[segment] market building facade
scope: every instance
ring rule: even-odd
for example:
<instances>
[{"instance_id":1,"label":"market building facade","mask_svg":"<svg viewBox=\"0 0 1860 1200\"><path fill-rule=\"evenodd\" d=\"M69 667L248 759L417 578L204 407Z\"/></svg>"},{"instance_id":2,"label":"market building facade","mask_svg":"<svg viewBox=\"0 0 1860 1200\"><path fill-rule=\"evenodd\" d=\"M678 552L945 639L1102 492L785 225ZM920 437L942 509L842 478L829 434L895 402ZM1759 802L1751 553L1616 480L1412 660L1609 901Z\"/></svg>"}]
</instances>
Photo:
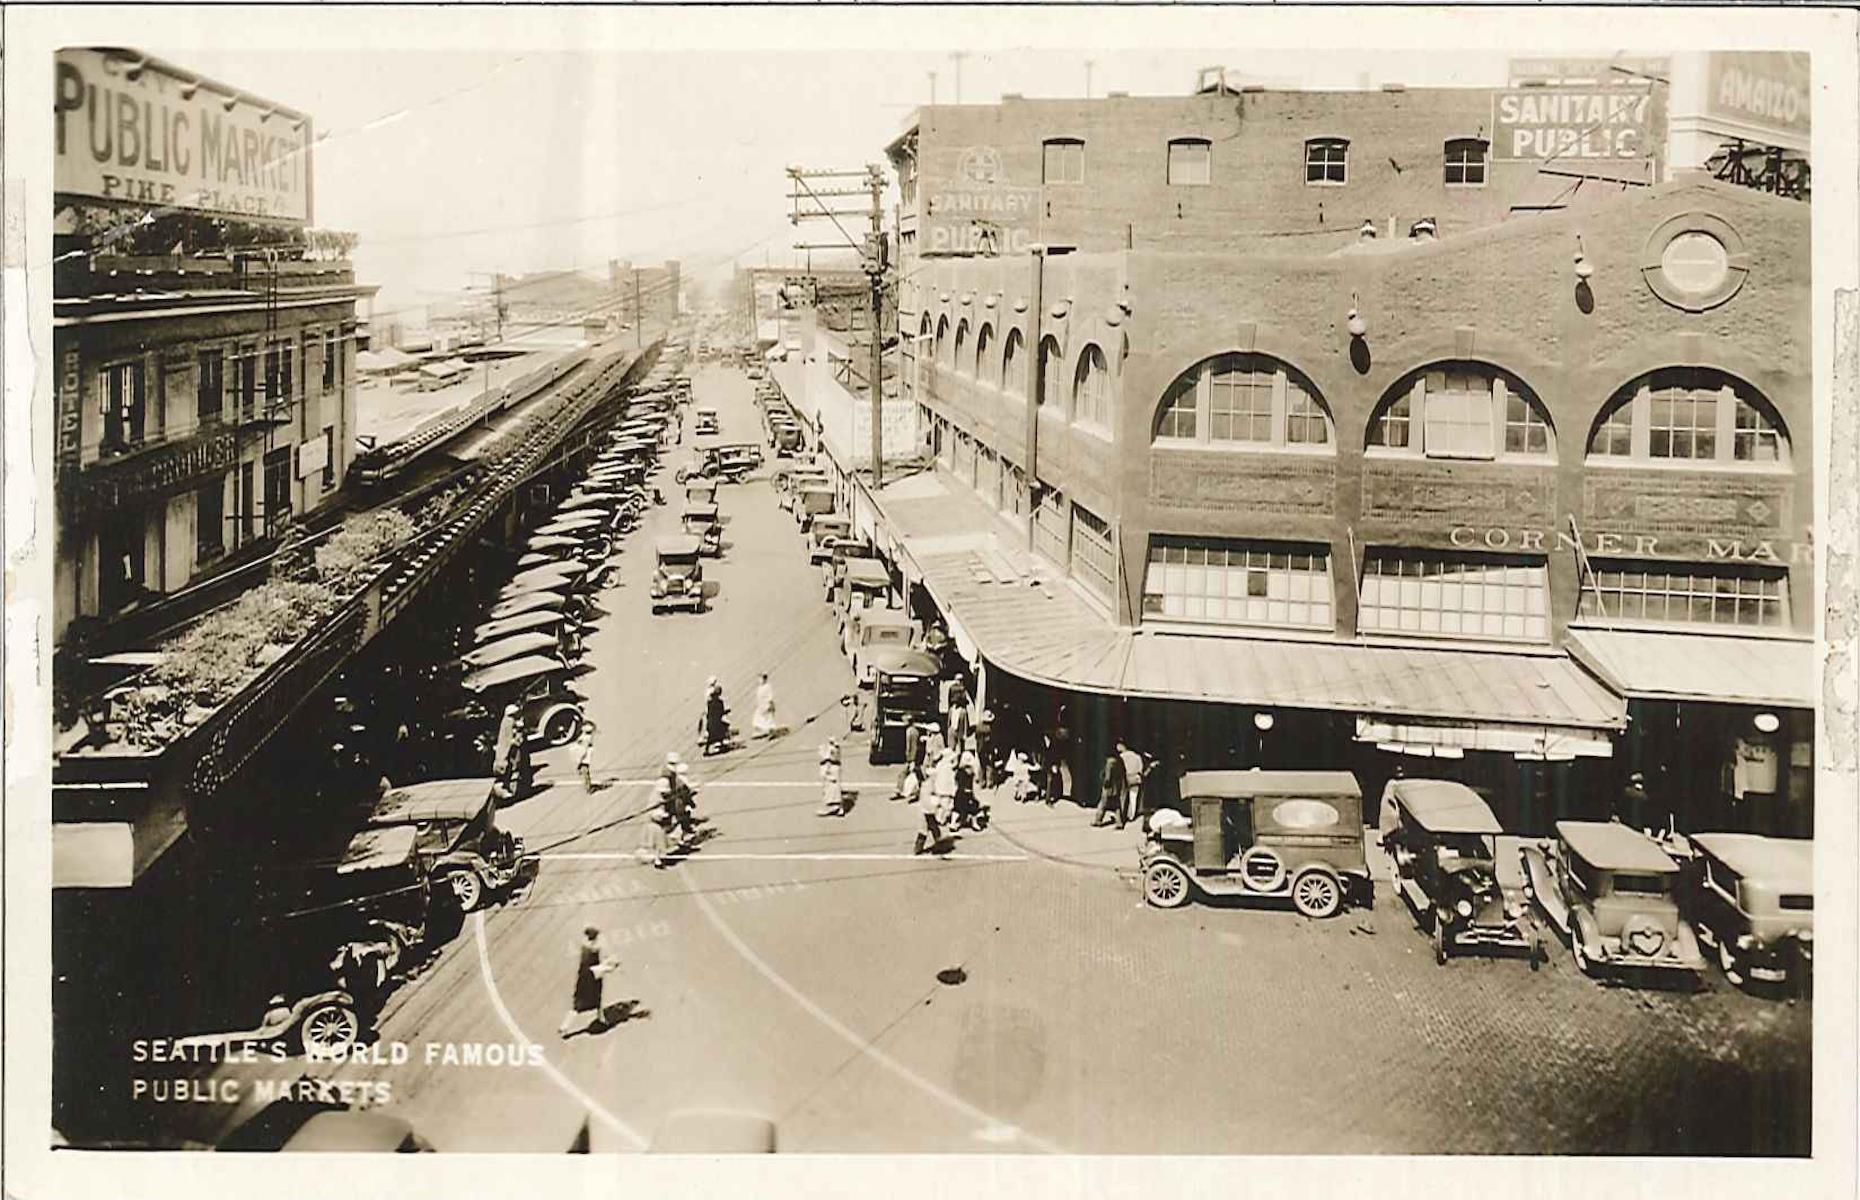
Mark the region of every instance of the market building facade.
<instances>
[{"instance_id":1,"label":"market building facade","mask_svg":"<svg viewBox=\"0 0 1860 1200\"><path fill-rule=\"evenodd\" d=\"M1448 772L1490 788L1510 824L1538 830L1553 816L1611 810L1629 771L1642 771L1657 811L1627 816L1805 831L1810 817L1813 564L1807 205L1691 176L1661 183L1659 162L1605 162L1548 205L1541 163L1489 161L1476 180L1456 146L1513 92L1240 93L1175 99L1045 102L928 110L891 150L917 221L900 220L908 379L939 475L974 495L1082 615L1067 645L1036 648L988 615L1028 590L971 588L953 571L942 580L952 622L998 675L1065 695L1074 727L1123 728L1187 765L1354 766L1374 788L1398 769ZM1026 253L998 228L948 254L928 254L943 182L982 161L999 181L1022 167L1071 181L996 209L1034 212ZM1053 155L1058 132L1095 126L1109 127L1102 180ZM1176 147L1191 138L1220 149L1179 173ZM1348 144L1341 173L1312 146L1328 137ZM1615 145L1660 146L1661 130L1637 127ZM1177 233L1200 203L1203 231Z\"/></svg>"}]
</instances>

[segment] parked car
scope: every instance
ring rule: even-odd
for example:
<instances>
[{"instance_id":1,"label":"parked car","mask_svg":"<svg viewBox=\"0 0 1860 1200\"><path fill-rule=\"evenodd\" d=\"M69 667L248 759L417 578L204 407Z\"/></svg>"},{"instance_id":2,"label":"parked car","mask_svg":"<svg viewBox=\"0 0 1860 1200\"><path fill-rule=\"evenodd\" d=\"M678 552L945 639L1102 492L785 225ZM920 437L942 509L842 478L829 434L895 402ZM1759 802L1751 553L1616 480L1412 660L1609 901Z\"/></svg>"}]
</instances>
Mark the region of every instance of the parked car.
<instances>
[{"instance_id":1,"label":"parked car","mask_svg":"<svg viewBox=\"0 0 1860 1200\"><path fill-rule=\"evenodd\" d=\"M1704 965L1692 927L1680 914L1675 893L1680 866L1651 837L1618 822L1562 821L1555 825L1555 840L1548 849L1529 845L1520 850L1527 892L1559 931L1568 934L1577 968L1590 976L1608 972L1637 972L1698 977Z\"/></svg>"},{"instance_id":2,"label":"parked car","mask_svg":"<svg viewBox=\"0 0 1860 1200\"><path fill-rule=\"evenodd\" d=\"M864 661L873 677L871 735L867 761L873 765L903 761L910 726L939 724L938 685L942 665L928 653L903 647L886 646L869 649Z\"/></svg>"},{"instance_id":3,"label":"parked car","mask_svg":"<svg viewBox=\"0 0 1860 1200\"><path fill-rule=\"evenodd\" d=\"M710 408L695 408L693 412L694 430L695 435L715 435L720 433L720 424L717 410Z\"/></svg>"},{"instance_id":4,"label":"parked car","mask_svg":"<svg viewBox=\"0 0 1860 1200\"><path fill-rule=\"evenodd\" d=\"M496 826L495 780L488 777L431 780L394 788L377 798L365 817L369 828L409 826L417 832L416 847L435 890L448 890L465 914L482 907L490 896L507 891L516 880L523 857L522 840Z\"/></svg>"},{"instance_id":5,"label":"parked car","mask_svg":"<svg viewBox=\"0 0 1860 1200\"><path fill-rule=\"evenodd\" d=\"M559 657L528 655L481 668L466 675L461 683L491 715L502 711L507 703L518 703L528 741L558 747L570 743L579 735L583 720L580 698L568 685L569 668Z\"/></svg>"},{"instance_id":6,"label":"parked car","mask_svg":"<svg viewBox=\"0 0 1860 1200\"><path fill-rule=\"evenodd\" d=\"M874 652L880 648L915 649L919 638L918 624L905 610L874 606L854 609L846 627L845 648L851 663L856 683L862 687L873 682L874 670L872 661Z\"/></svg>"},{"instance_id":7,"label":"parked car","mask_svg":"<svg viewBox=\"0 0 1860 1200\"><path fill-rule=\"evenodd\" d=\"M813 519L808 525L808 551L810 565L817 565L830 560L833 546L838 540L852 536L850 522L846 517L834 514L827 510Z\"/></svg>"},{"instance_id":8,"label":"parked car","mask_svg":"<svg viewBox=\"0 0 1860 1200\"><path fill-rule=\"evenodd\" d=\"M1363 837L1361 789L1348 771L1191 771L1180 778L1180 793L1187 815L1167 808L1152 814L1139 860L1145 899L1159 908L1179 908L1198 892L1207 896L1288 897L1299 913L1312 918L1332 917L1349 902L1368 903L1372 891Z\"/></svg>"},{"instance_id":9,"label":"parked car","mask_svg":"<svg viewBox=\"0 0 1860 1200\"><path fill-rule=\"evenodd\" d=\"M1385 810L1394 813L1382 843L1393 861L1395 886L1432 938L1436 962L1442 964L1458 949L1523 951L1535 971L1547 958L1541 936L1526 914L1521 896L1503 888L1496 874L1496 838L1503 830L1485 800L1463 784L1445 780L1401 779L1388 782L1383 795Z\"/></svg>"},{"instance_id":10,"label":"parked car","mask_svg":"<svg viewBox=\"0 0 1860 1200\"><path fill-rule=\"evenodd\" d=\"M1734 985L1765 985L1808 993L1812 990L1813 904L1813 841L1727 832L1697 833L1685 839L1690 853L1682 864L1681 906L1703 946L1713 949L1726 979Z\"/></svg>"},{"instance_id":11,"label":"parked car","mask_svg":"<svg viewBox=\"0 0 1860 1200\"><path fill-rule=\"evenodd\" d=\"M792 510L800 527L804 532L810 529L816 517L834 514L837 504L837 494L831 486L803 485L793 492Z\"/></svg>"},{"instance_id":12,"label":"parked car","mask_svg":"<svg viewBox=\"0 0 1860 1200\"><path fill-rule=\"evenodd\" d=\"M681 514L681 524L684 532L699 540L701 553L711 556L720 556L722 550L720 513L716 504L699 504L687 503Z\"/></svg>"},{"instance_id":13,"label":"parked car","mask_svg":"<svg viewBox=\"0 0 1860 1200\"><path fill-rule=\"evenodd\" d=\"M655 544L655 571L649 588L653 613L657 614L671 608L688 608L702 613L706 605L702 566L700 560L701 544L698 538L686 535L672 535L658 538Z\"/></svg>"}]
</instances>

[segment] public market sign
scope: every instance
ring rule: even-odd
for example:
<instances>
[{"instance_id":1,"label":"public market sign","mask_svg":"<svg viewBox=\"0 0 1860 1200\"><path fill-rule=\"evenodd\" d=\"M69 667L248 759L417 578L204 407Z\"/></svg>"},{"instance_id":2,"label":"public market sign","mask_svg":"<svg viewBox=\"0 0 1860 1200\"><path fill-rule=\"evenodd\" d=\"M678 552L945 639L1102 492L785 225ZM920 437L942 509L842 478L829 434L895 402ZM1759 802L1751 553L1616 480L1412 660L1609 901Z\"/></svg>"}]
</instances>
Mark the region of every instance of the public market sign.
<instances>
[{"instance_id":1,"label":"public market sign","mask_svg":"<svg viewBox=\"0 0 1860 1200\"><path fill-rule=\"evenodd\" d=\"M993 255L1023 253L1036 241L1042 191L1036 187L1015 187L1002 182L1000 154L994 147L980 146L963 150L953 179L926 187L924 218L920 254Z\"/></svg>"},{"instance_id":2,"label":"public market sign","mask_svg":"<svg viewBox=\"0 0 1860 1200\"><path fill-rule=\"evenodd\" d=\"M311 124L303 115L201 80L132 51L78 48L57 52L54 115L55 190L61 194L121 202L308 222L309 198Z\"/></svg>"},{"instance_id":3,"label":"public market sign","mask_svg":"<svg viewBox=\"0 0 1860 1200\"><path fill-rule=\"evenodd\" d=\"M1659 153L1661 138L1652 90L1644 87L1583 86L1573 87L1505 89L1494 93L1491 143L1493 159L1503 161L1558 159L1575 163L1651 159Z\"/></svg>"},{"instance_id":4,"label":"public market sign","mask_svg":"<svg viewBox=\"0 0 1860 1200\"><path fill-rule=\"evenodd\" d=\"M1707 58L1705 113L1769 136L1778 145L1805 150L1809 144L1811 99L1809 55L1791 52L1712 52Z\"/></svg>"}]
</instances>

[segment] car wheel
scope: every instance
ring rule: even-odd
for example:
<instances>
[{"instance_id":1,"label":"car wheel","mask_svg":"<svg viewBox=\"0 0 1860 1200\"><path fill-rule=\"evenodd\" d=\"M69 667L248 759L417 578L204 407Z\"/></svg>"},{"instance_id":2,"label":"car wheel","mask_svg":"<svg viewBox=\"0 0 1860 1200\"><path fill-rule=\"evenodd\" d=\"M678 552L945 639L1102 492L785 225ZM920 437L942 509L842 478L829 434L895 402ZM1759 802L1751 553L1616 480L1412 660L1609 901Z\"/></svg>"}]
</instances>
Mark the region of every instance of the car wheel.
<instances>
[{"instance_id":1,"label":"car wheel","mask_svg":"<svg viewBox=\"0 0 1860 1200\"><path fill-rule=\"evenodd\" d=\"M1186 872L1176 863L1164 860L1152 863L1144 872L1144 895L1147 902L1156 907L1166 909L1179 908L1188 901L1191 886Z\"/></svg>"},{"instance_id":2,"label":"car wheel","mask_svg":"<svg viewBox=\"0 0 1860 1200\"><path fill-rule=\"evenodd\" d=\"M1592 976L1594 972L1594 966L1583 946L1580 933L1572 929L1571 944L1573 958L1578 971L1585 976Z\"/></svg>"},{"instance_id":3,"label":"car wheel","mask_svg":"<svg viewBox=\"0 0 1860 1200\"><path fill-rule=\"evenodd\" d=\"M1342 890L1337 880L1324 871L1313 870L1300 875L1294 882L1292 888L1292 898L1295 909L1304 916L1314 919L1324 919L1336 914L1342 907Z\"/></svg>"},{"instance_id":4,"label":"car wheel","mask_svg":"<svg viewBox=\"0 0 1860 1200\"><path fill-rule=\"evenodd\" d=\"M1547 952L1541 939L1534 939L1529 949L1529 961L1530 969L1534 972L1538 971L1548 957Z\"/></svg>"},{"instance_id":5,"label":"car wheel","mask_svg":"<svg viewBox=\"0 0 1860 1200\"><path fill-rule=\"evenodd\" d=\"M1444 966L1448 959L1448 948L1446 940L1444 923L1437 918L1433 923L1432 942L1436 964Z\"/></svg>"},{"instance_id":6,"label":"car wheel","mask_svg":"<svg viewBox=\"0 0 1860 1200\"><path fill-rule=\"evenodd\" d=\"M1735 986L1741 986L1744 980L1743 974L1738 967L1734 950L1726 939L1718 938L1718 956L1722 972L1728 982Z\"/></svg>"},{"instance_id":7,"label":"car wheel","mask_svg":"<svg viewBox=\"0 0 1860 1200\"><path fill-rule=\"evenodd\" d=\"M556 711L547 718L543 730L544 739L550 747L559 747L565 745L574 740L580 731L582 722L581 713L571 708L564 708Z\"/></svg>"},{"instance_id":8,"label":"car wheel","mask_svg":"<svg viewBox=\"0 0 1860 1200\"><path fill-rule=\"evenodd\" d=\"M460 870L450 873L448 880L452 893L462 913L471 913L480 907L484 898L484 885L479 876L472 870Z\"/></svg>"},{"instance_id":9,"label":"car wheel","mask_svg":"<svg viewBox=\"0 0 1860 1200\"><path fill-rule=\"evenodd\" d=\"M359 1021L353 1009L346 1005L335 1001L326 1001L312 1007L304 1016L299 1026L299 1040L306 1054L311 1057L333 1057L347 1050L356 1040L359 1034Z\"/></svg>"}]
</instances>

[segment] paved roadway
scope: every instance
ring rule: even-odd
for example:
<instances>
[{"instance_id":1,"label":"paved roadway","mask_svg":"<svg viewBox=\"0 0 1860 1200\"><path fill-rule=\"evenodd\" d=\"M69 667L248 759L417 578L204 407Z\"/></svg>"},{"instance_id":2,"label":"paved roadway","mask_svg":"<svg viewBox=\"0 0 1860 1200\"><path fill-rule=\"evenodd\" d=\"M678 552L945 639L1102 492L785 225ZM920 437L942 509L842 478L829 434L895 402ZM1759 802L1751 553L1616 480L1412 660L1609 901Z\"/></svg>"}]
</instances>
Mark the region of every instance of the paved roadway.
<instances>
[{"instance_id":1,"label":"paved roadway","mask_svg":"<svg viewBox=\"0 0 1860 1200\"><path fill-rule=\"evenodd\" d=\"M1464 960L1436 969L1427 943L1395 903L1319 925L1286 912L1217 907L1155 912L1118 876L1032 856L997 832L969 837L943 862L908 856L914 811L870 787L845 819L814 817L817 743L846 729L838 698L851 685L816 572L765 479L720 489L727 551L706 573L720 587L708 613L649 615L650 536L675 520L676 499L633 535L589 649L588 706L597 721L598 774L621 782L588 795L561 751L543 759L551 785L501 818L543 851L539 877L521 898L486 913L393 998L380 1035L413 1045L413 1061L397 1068L344 1064L334 1077L391 1081L395 1108L443 1150L565 1149L590 1111L598 1143L628 1150L681 1107L749 1108L778 1119L782 1149L807 1152L1648 1152L1768 1140L1807 1086L1810 1007L1753 1000L1724 986L1688 996L1601 987L1576 975L1564 952L1538 974L1513 961ZM692 760L716 835L686 863L657 872L632 861L646 781L673 746ZM791 735L705 761L691 751L704 678L716 674L745 726L758 670L770 670ZM637 1005L631 1017L601 1032L557 1038L582 927L602 927L621 961L607 996ZM720 407L726 438L756 437L750 384L738 371L712 366L697 371L698 402ZM422 1045L525 1042L542 1045L546 1067L427 1066ZM847 781L876 779L857 740L845 756ZM964 983L938 982L948 967L961 967Z\"/></svg>"}]
</instances>

